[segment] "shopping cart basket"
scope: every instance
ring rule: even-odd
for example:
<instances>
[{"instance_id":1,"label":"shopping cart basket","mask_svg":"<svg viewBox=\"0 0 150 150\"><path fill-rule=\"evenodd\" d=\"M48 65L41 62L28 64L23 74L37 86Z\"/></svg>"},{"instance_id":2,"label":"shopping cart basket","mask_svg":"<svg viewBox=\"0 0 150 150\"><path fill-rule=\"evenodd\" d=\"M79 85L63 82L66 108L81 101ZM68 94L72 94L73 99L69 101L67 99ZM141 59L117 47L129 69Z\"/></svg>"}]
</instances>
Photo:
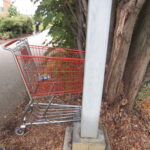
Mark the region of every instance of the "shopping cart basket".
<instances>
[{"instance_id":1,"label":"shopping cart basket","mask_svg":"<svg viewBox=\"0 0 150 150\"><path fill-rule=\"evenodd\" d=\"M69 49L56 48L52 47L42 46L29 45L27 39L21 39L19 40L15 40L5 45L5 49L10 50L13 55L23 80L30 99L30 100L26 107L25 111L23 115L23 122L21 126L16 128L15 132L19 135L23 135L26 126L31 125L38 125L52 123L61 123L68 122L79 121L80 119L81 106L75 105L57 104L53 103L53 102L57 96L62 95L69 94L82 93L83 81L83 75L84 59L79 56L84 56L84 51L75 50ZM15 43L15 48L11 48L9 47ZM44 99L43 98L49 101L40 101Z\"/></svg>"}]
</instances>

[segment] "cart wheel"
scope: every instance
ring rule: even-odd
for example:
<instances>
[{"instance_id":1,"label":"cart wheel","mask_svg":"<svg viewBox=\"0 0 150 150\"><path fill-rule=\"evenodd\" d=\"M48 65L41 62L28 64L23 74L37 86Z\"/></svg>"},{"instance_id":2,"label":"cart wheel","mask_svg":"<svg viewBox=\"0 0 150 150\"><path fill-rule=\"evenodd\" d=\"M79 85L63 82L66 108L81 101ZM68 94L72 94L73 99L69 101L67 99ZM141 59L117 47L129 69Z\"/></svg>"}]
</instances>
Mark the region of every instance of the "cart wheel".
<instances>
[{"instance_id":1,"label":"cart wheel","mask_svg":"<svg viewBox=\"0 0 150 150\"><path fill-rule=\"evenodd\" d=\"M33 107L31 106L28 108L28 112L32 112L33 111Z\"/></svg>"},{"instance_id":2,"label":"cart wheel","mask_svg":"<svg viewBox=\"0 0 150 150\"><path fill-rule=\"evenodd\" d=\"M28 111L28 112L32 112L33 111L33 107L31 106L27 107L24 109Z\"/></svg>"},{"instance_id":3,"label":"cart wheel","mask_svg":"<svg viewBox=\"0 0 150 150\"><path fill-rule=\"evenodd\" d=\"M25 131L25 128L16 127L15 130L15 134L18 135L23 135Z\"/></svg>"}]
</instances>

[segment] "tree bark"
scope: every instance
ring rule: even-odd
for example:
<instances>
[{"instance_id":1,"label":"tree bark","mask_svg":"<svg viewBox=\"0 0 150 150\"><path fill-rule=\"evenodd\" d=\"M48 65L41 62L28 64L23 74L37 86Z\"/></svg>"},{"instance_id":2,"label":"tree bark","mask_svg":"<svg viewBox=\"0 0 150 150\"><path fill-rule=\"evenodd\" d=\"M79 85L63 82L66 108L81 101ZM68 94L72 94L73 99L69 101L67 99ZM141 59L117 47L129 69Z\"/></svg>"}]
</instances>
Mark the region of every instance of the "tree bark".
<instances>
[{"instance_id":1,"label":"tree bark","mask_svg":"<svg viewBox=\"0 0 150 150\"><path fill-rule=\"evenodd\" d=\"M77 13L76 11L78 23L77 26L77 47L79 50L83 50L84 45L83 47L83 41L85 41L85 39L83 29L84 20L83 16L82 7L82 1L81 0L77 0L76 3L76 7ZM80 53L80 57L83 58L83 55L81 54Z\"/></svg>"},{"instance_id":2,"label":"tree bark","mask_svg":"<svg viewBox=\"0 0 150 150\"><path fill-rule=\"evenodd\" d=\"M150 62L147 69L147 70L145 74L144 81L142 82L149 81L150 81Z\"/></svg>"},{"instance_id":3,"label":"tree bark","mask_svg":"<svg viewBox=\"0 0 150 150\"><path fill-rule=\"evenodd\" d=\"M86 0L82 0L83 10L83 14L84 12L85 17L87 17L88 7L88 1Z\"/></svg>"},{"instance_id":4,"label":"tree bark","mask_svg":"<svg viewBox=\"0 0 150 150\"><path fill-rule=\"evenodd\" d=\"M144 6L139 16L139 18L136 27L134 31L133 38L132 40L129 54L124 76L125 86L127 98L129 100L128 107L129 111L131 111L133 107L135 100L135 99L142 84L143 79L147 70L150 59L150 20L149 22L150 14L150 1L147 1Z\"/></svg>"},{"instance_id":5,"label":"tree bark","mask_svg":"<svg viewBox=\"0 0 150 150\"><path fill-rule=\"evenodd\" d=\"M113 103L113 102L117 96L118 97L121 94L122 90L121 88L122 80L126 63L130 45L133 31L135 23L137 19L139 13L145 1L146 0L122 0L119 5L117 9L116 24L113 41L112 51L110 59L108 66L108 71L106 75L106 82L104 91L106 96L106 99L110 102L108 103Z\"/></svg>"},{"instance_id":6,"label":"tree bark","mask_svg":"<svg viewBox=\"0 0 150 150\"><path fill-rule=\"evenodd\" d=\"M107 54L107 59L106 63L108 64L108 62L110 59L112 48L114 33L115 26L116 20L116 15L115 17L117 6L117 1L115 0L113 0L112 4L111 17L110 27L109 34L109 40Z\"/></svg>"}]
</instances>

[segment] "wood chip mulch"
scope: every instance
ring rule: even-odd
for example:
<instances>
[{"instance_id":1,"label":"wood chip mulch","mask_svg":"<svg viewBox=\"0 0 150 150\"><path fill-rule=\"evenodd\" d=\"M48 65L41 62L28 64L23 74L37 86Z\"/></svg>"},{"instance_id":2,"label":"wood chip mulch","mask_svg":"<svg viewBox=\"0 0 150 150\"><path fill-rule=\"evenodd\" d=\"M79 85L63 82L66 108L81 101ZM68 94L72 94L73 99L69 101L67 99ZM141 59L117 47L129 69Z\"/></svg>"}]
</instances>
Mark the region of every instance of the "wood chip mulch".
<instances>
[{"instance_id":1,"label":"wood chip mulch","mask_svg":"<svg viewBox=\"0 0 150 150\"><path fill-rule=\"evenodd\" d=\"M141 109L135 109L132 113L128 113L124 104L120 103L116 104L113 106L109 107L105 101L102 106L101 121L103 127L107 132L112 150L150 150L150 115L149 110L145 111L142 107L138 107ZM7 116L8 120L5 125L5 128L1 131L0 140L0 146L4 146L8 150L62 150L64 138L65 130L67 126L72 124L56 124L36 126L29 126L23 136L17 136L14 132L14 128L20 124L20 115L22 111L24 104L18 105L15 113ZM77 99L77 104L81 103L81 99ZM73 105L76 101L71 100ZM58 98L58 103L60 100ZM68 101L64 99L64 101Z\"/></svg>"},{"instance_id":2,"label":"wood chip mulch","mask_svg":"<svg viewBox=\"0 0 150 150\"><path fill-rule=\"evenodd\" d=\"M6 147L4 148L7 150L62 150L63 146L65 130L67 126L71 125L71 123L57 124L53 124L34 126L28 126L24 135L21 136L15 135L14 131L15 127L19 126L21 121L22 120L20 120L23 109L25 105L24 103L19 105L18 105L16 110L13 114L7 115L7 121L5 125L5 126L0 133L0 146ZM77 98L77 99L72 98L71 100L70 98L69 104L79 104L81 103L81 99ZM66 100L66 104L68 101L64 96L64 103ZM62 102L62 100L59 99L55 101L58 102Z\"/></svg>"},{"instance_id":3,"label":"wood chip mulch","mask_svg":"<svg viewBox=\"0 0 150 150\"><path fill-rule=\"evenodd\" d=\"M120 103L119 105L119 103L113 106L109 107L106 102L105 104L104 102L103 106L101 118L102 123L103 127L107 132L109 139L110 144L112 148L112 150L150 150L150 120L146 119L144 119L142 114L141 111L137 110L132 111L134 112L128 113L125 106Z\"/></svg>"}]
</instances>

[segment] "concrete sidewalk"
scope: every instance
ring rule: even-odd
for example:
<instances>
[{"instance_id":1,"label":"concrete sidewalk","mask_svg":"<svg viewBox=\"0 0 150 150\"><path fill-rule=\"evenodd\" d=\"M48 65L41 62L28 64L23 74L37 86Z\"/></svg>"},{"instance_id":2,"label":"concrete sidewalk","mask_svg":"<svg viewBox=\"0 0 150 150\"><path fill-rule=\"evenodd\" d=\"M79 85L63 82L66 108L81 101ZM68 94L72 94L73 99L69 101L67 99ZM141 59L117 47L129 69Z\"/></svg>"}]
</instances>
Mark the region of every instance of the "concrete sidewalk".
<instances>
[{"instance_id":1,"label":"concrete sidewalk","mask_svg":"<svg viewBox=\"0 0 150 150\"><path fill-rule=\"evenodd\" d=\"M17 67L15 63L14 59L11 53L11 52L3 50L4 49L0 48L0 126L1 128L3 124L7 118L6 119L6 115L13 112L15 108L15 106L21 102L22 102L26 95L26 91L22 80Z\"/></svg>"},{"instance_id":2,"label":"concrete sidewalk","mask_svg":"<svg viewBox=\"0 0 150 150\"><path fill-rule=\"evenodd\" d=\"M48 35L49 29L45 30L43 32L37 33L31 36L30 36L27 38L30 45L43 45L46 40L47 42L51 40L51 37Z\"/></svg>"}]
</instances>

